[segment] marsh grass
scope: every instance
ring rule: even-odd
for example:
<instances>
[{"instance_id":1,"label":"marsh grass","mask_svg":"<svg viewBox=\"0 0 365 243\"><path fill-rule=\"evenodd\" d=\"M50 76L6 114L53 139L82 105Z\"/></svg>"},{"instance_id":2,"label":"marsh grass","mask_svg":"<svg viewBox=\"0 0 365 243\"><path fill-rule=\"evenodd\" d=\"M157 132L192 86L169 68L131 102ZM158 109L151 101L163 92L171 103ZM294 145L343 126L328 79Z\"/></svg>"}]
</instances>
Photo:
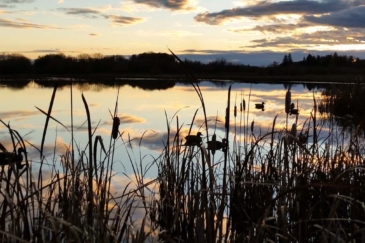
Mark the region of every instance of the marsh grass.
<instances>
[{"instance_id":1,"label":"marsh grass","mask_svg":"<svg viewBox=\"0 0 365 243\"><path fill-rule=\"evenodd\" d=\"M299 113L295 114L295 124L288 124L288 116L290 112L291 98L289 89L283 106L287 114L286 127L278 130L275 125L277 117L273 119L271 131L263 134L254 134L255 122L249 123L248 112L243 108L246 104L243 98L239 115L236 103L232 110L231 104L231 85L228 90L228 100L225 115L225 139L228 146L222 149L223 156L217 159L217 151L207 150L204 142L199 146L182 146L183 139L180 135L181 128L176 117L177 134L171 144L166 144L164 155L159 162L159 183L160 197L157 203L157 215L153 219L160 228L160 238L168 242L346 242L357 242L365 240L364 179L364 139L354 132L337 134L331 122L328 127L318 116L318 102L313 94L313 107L310 118L298 126ZM205 104L196 79L186 70L189 79L199 95L203 109L203 116L207 116L204 110ZM207 118L202 128L209 145L216 141L215 133L210 138ZM231 111L235 121L238 116L240 129L231 129ZM233 143L229 143L231 130L235 131L232 139ZM328 135L324 137L320 133L328 129ZM177 56L174 57L183 65ZM169 131L172 124L168 123ZM192 120L194 124L195 114Z\"/></svg>"},{"instance_id":2,"label":"marsh grass","mask_svg":"<svg viewBox=\"0 0 365 243\"><path fill-rule=\"evenodd\" d=\"M14 164L2 164L0 168L1 181L0 196L1 200L0 209L0 242L144 242L151 238L152 230L146 222L146 216L147 208L144 190L154 182L152 181L145 181L138 176L141 171L135 170L136 180L125 184L123 191L117 192L111 187L115 173L113 169L113 160L116 147L115 140L122 140L122 134L118 132L117 115L117 99L114 113L111 118L114 121L110 139L109 147L105 146L102 137L97 134L97 128L91 128L91 116L86 98L82 93L81 97L85 108L88 142L85 148L73 147L78 141L73 141L59 158L54 154L53 164L49 164L44 154L44 142L47 135L48 125L51 120L59 124L68 131L67 127L52 116L52 110L57 91L57 84L53 91L47 113L37 107L37 109L46 116L41 144L39 148L23 139L16 130L12 129L9 125L0 120L7 129L12 141L13 150L17 151L19 147L25 149L30 146L39 151L40 158L39 166L34 167L33 162L28 160L26 151L22 167ZM138 226L133 214L143 215ZM71 85L71 124L73 124L72 89ZM136 163L131 158L124 163ZM72 126L71 137L75 139ZM141 204L144 213L140 213Z\"/></svg>"},{"instance_id":3,"label":"marsh grass","mask_svg":"<svg viewBox=\"0 0 365 243\"><path fill-rule=\"evenodd\" d=\"M225 110L224 137L218 138L215 125L210 127L203 95L196 79L184 66L182 61L172 52L182 67L200 99L204 121L203 125L195 123L200 109L192 115L189 135L198 127L205 138L200 145L184 146L184 125L179 123L178 112L169 120L166 114L167 138L160 156L145 163L146 157L140 154L140 159L133 159L132 138L125 139L119 130L118 107L118 92L114 113L110 112L112 123L109 146L105 145L101 136L97 135L97 128L91 128L92 115L89 111L86 97L82 95L88 127L88 143L85 148L73 147L76 142L71 128L72 141L66 152L60 158L61 169L54 164L46 179L43 174L45 161L43 147L49 120L53 121L68 129L52 115L52 108L57 90L57 85L53 92L47 113L39 109L46 118L40 151L40 164L38 171L34 171L31 161L24 157L25 167L20 169L14 165L1 165L0 237L3 242L232 242L365 242L365 195L364 136L355 130L339 133L334 123L322 120L318 111L319 103L313 94L312 114L305 122L299 123L299 114L295 114L293 123L289 124L291 97L289 89L283 109L287 114L284 128L278 128L276 115L269 131L257 133L255 122L249 116L251 88L247 98L241 91L239 107L235 96L235 104L231 107L231 83L227 93L227 105ZM115 173L113 165L116 142L121 142L126 146L127 157L121 159L132 167L134 176L117 196L111 188ZM24 141L20 135L7 124L1 121L8 130L12 141L14 151L20 147L34 146ZM158 174L154 180L146 179L146 172L153 166L158 166ZM71 125L72 121L72 89L71 85ZM143 135L139 141L139 147L143 141ZM156 190L151 190L150 186L155 186Z\"/></svg>"}]
</instances>

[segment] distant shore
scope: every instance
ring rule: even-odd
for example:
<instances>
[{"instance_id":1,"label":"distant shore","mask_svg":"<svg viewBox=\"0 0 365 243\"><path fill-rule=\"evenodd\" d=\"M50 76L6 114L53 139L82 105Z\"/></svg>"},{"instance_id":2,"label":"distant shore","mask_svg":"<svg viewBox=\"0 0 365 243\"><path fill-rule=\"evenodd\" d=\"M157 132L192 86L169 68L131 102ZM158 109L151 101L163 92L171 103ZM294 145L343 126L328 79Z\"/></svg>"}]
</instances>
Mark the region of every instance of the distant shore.
<instances>
[{"instance_id":1,"label":"distant shore","mask_svg":"<svg viewBox=\"0 0 365 243\"><path fill-rule=\"evenodd\" d=\"M81 74L73 75L63 74L61 75L0 75L0 82L11 82L33 81L67 82L71 81L78 82L101 82L99 83L122 80L120 81L133 80L169 81L184 82L192 81L183 74L110 74L112 75L104 74ZM201 81L205 80L212 81L221 81L250 82L263 82L267 83L286 82L292 82L335 83L365 82L364 75L337 75L315 75L311 74L298 76L294 75L270 75L248 74L231 74L227 73L213 74L199 74L193 74L197 81Z\"/></svg>"}]
</instances>

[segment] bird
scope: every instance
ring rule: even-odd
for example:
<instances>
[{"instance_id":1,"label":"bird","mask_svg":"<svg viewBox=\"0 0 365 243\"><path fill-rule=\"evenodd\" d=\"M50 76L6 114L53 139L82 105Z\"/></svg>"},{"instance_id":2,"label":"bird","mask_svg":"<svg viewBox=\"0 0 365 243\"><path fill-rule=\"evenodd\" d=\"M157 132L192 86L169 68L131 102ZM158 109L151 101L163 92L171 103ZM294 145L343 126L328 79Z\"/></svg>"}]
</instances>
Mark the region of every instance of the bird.
<instances>
[{"instance_id":1,"label":"bird","mask_svg":"<svg viewBox=\"0 0 365 243\"><path fill-rule=\"evenodd\" d=\"M18 169L22 169L25 166L20 163L23 161L23 157L22 153L24 153L27 151L23 150L25 149L21 147L19 148L17 153L4 151L2 152L0 152L0 165L7 165L16 164L18 168Z\"/></svg>"},{"instance_id":2,"label":"bird","mask_svg":"<svg viewBox=\"0 0 365 243\"><path fill-rule=\"evenodd\" d=\"M291 110L295 108L295 104L293 103L291 103L290 107L290 111Z\"/></svg>"},{"instance_id":3,"label":"bird","mask_svg":"<svg viewBox=\"0 0 365 243\"><path fill-rule=\"evenodd\" d=\"M207 149L210 150L220 150L225 148L226 146L225 140L224 138L222 142L220 141L209 141L207 142L208 146Z\"/></svg>"},{"instance_id":4,"label":"bird","mask_svg":"<svg viewBox=\"0 0 365 243\"><path fill-rule=\"evenodd\" d=\"M263 111L265 107L264 106L265 103L263 101L260 105L260 103L255 104L255 108L258 109L262 109Z\"/></svg>"},{"instance_id":5,"label":"bird","mask_svg":"<svg viewBox=\"0 0 365 243\"><path fill-rule=\"evenodd\" d=\"M291 109L289 114L292 115L298 115L299 114L299 110L297 109Z\"/></svg>"},{"instance_id":6,"label":"bird","mask_svg":"<svg viewBox=\"0 0 365 243\"><path fill-rule=\"evenodd\" d=\"M298 115L299 114L299 110L297 109L295 109L295 105L296 104L292 103L291 104L289 112L289 115Z\"/></svg>"},{"instance_id":7,"label":"bird","mask_svg":"<svg viewBox=\"0 0 365 243\"><path fill-rule=\"evenodd\" d=\"M202 141L202 137L201 139L202 134L203 133L199 132L195 135L189 135L185 137L186 141L184 145L186 146L190 146L201 145Z\"/></svg>"}]
</instances>

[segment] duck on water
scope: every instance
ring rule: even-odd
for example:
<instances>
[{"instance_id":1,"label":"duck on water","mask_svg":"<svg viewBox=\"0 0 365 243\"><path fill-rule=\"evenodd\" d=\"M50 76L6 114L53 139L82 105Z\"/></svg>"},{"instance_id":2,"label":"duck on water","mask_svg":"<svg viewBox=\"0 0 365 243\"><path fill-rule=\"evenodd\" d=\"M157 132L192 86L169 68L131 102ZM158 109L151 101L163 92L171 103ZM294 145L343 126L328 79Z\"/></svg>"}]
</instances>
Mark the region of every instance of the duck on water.
<instances>
[{"instance_id":1,"label":"duck on water","mask_svg":"<svg viewBox=\"0 0 365 243\"><path fill-rule=\"evenodd\" d=\"M21 154L26 152L23 147L18 148L18 149L17 153L13 152L10 152L6 151L0 152L0 166L3 165L7 165L16 164L19 170L20 169L21 169L26 165L22 164L21 164L23 160L23 155Z\"/></svg>"},{"instance_id":2,"label":"duck on water","mask_svg":"<svg viewBox=\"0 0 365 243\"><path fill-rule=\"evenodd\" d=\"M255 108L258 109L262 109L263 112L265 109L265 102L261 102L263 103L259 103L255 104Z\"/></svg>"},{"instance_id":3,"label":"duck on water","mask_svg":"<svg viewBox=\"0 0 365 243\"><path fill-rule=\"evenodd\" d=\"M201 139L202 134L203 133L199 132L195 135L189 135L185 137L186 142L185 142L184 146L190 146L201 145L202 143L202 137Z\"/></svg>"}]
</instances>

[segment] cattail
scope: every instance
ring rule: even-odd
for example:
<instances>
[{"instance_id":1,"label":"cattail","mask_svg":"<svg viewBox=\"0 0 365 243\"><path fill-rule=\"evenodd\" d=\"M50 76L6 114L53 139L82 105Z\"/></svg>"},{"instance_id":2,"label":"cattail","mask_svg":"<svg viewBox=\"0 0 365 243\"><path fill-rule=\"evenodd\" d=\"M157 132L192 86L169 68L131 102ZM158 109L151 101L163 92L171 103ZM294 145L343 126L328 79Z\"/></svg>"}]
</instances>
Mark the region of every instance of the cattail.
<instances>
[{"instance_id":1,"label":"cattail","mask_svg":"<svg viewBox=\"0 0 365 243\"><path fill-rule=\"evenodd\" d=\"M240 104L240 112L244 111L243 110L243 107L241 102Z\"/></svg>"},{"instance_id":2,"label":"cattail","mask_svg":"<svg viewBox=\"0 0 365 243\"><path fill-rule=\"evenodd\" d=\"M211 149L213 156L215 154L216 148L216 135L215 133L212 137L212 149Z\"/></svg>"},{"instance_id":3,"label":"cattail","mask_svg":"<svg viewBox=\"0 0 365 243\"><path fill-rule=\"evenodd\" d=\"M237 106L235 104L234 109L234 115L236 118L237 114Z\"/></svg>"},{"instance_id":4,"label":"cattail","mask_svg":"<svg viewBox=\"0 0 365 243\"><path fill-rule=\"evenodd\" d=\"M285 104L285 112L288 114L290 112L291 102L291 93L289 89L288 90L286 93Z\"/></svg>"},{"instance_id":5,"label":"cattail","mask_svg":"<svg viewBox=\"0 0 365 243\"><path fill-rule=\"evenodd\" d=\"M119 131L120 119L118 117L114 117L113 120L112 135L113 139L116 139L118 135Z\"/></svg>"},{"instance_id":6,"label":"cattail","mask_svg":"<svg viewBox=\"0 0 365 243\"><path fill-rule=\"evenodd\" d=\"M251 124L251 133L253 133L254 127L254 119Z\"/></svg>"},{"instance_id":7,"label":"cattail","mask_svg":"<svg viewBox=\"0 0 365 243\"><path fill-rule=\"evenodd\" d=\"M294 140L295 136L296 138L297 131L297 127L296 123L293 123L292 126L290 133L290 135L288 137L288 144L292 144Z\"/></svg>"},{"instance_id":8,"label":"cattail","mask_svg":"<svg viewBox=\"0 0 365 243\"><path fill-rule=\"evenodd\" d=\"M245 112L246 108L246 103L244 99L243 100L242 104L243 102L243 109Z\"/></svg>"}]
</instances>

